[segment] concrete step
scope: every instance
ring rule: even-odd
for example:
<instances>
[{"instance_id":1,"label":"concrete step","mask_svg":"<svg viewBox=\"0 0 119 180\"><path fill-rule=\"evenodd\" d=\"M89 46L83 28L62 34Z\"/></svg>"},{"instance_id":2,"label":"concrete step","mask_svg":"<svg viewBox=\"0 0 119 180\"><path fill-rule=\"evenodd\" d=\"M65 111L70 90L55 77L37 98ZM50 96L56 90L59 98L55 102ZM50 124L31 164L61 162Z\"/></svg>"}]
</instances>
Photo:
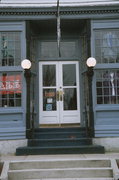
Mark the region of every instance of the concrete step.
<instances>
[{"instance_id":1,"label":"concrete step","mask_svg":"<svg viewBox=\"0 0 119 180\"><path fill-rule=\"evenodd\" d=\"M88 160L84 159L82 160L59 160L55 161L51 160L43 161L27 161L11 162L9 166L9 169L12 170L18 170L31 169L35 168L33 169L49 169L50 166L50 169L57 168L77 168L75 167L82 168L95 168L93 167L98 168L109 167L109 168L111 167L111 163L110 160Z\"/></svg>"},{"instance_id":2,"label":"concrete step","mask_svg":"<svg viewBox=\"0 0 119 180\"><path fill-rule=\"evenodd\" d=\"M104 168L67 168L59 169L61 168L53 169L35 169L15 170L10 171L9 169L9 175L8 173L9 180L15 180L29 178L89 178L87 177L94 178L104 178L113 177L113 172L111 168L106 168L102 167Z\"/></svg>"},{"instance_id":3,"label":"concrete step","mask_svg":"<svg viewBox=\"0 0 119 180\"><path fill-rule=\"evenodd\" d=\"M38 146L42 147L43 145L43 147L52 146L75 146L84 145L88 145L92 144L92 139L90 138L74 138L66 139L62 138L64 139L29 139L28 142L28 146Z\"/></svg>"},{"instance_id":4,"label":"concrete step","mask_svg":"<svg viewBox=\"0 0 119 180\"><path fill-rule=\"evenodd\" d=\"M90 160L84 159L76 160L72 160L68 159L70 160L55 160L35 161L25 161L15 162L11 162L9 166L8 179L9 180L23 180L27 179L32 180L78 180L113 180L113 171L111 167L111 163L110 160L95 160L97 159Z\"/></svg>"}]
</instances>

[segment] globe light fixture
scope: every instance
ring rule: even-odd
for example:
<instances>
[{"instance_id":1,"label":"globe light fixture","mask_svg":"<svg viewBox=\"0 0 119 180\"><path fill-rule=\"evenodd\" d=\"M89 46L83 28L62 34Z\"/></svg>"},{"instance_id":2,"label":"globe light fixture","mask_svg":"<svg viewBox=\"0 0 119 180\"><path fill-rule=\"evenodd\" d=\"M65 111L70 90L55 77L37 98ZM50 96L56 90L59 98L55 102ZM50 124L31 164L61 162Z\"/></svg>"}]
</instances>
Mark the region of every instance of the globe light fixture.
<instances>
[{"instance_id":1,"label":"globe light fixture","mask_svg":"<svg viewBox=\"0 0 119 180\"><path fill-rule=\"evenodd\" d=\"M96 59L92 57L89 57L86 62L87 66L90 67L95 67L96 63Z\"/></svg>"},{"instance_id":2,"label":"globe light fixture","mask_svg":"<svg viewBox=\"0 0 119 180\"><path fill-rule=\"evenodd\" d=\"M21 63L21 67L24 69L30 69L31 67L31 61L27 59L24 59Z\"/></svg>"}]
</instances>

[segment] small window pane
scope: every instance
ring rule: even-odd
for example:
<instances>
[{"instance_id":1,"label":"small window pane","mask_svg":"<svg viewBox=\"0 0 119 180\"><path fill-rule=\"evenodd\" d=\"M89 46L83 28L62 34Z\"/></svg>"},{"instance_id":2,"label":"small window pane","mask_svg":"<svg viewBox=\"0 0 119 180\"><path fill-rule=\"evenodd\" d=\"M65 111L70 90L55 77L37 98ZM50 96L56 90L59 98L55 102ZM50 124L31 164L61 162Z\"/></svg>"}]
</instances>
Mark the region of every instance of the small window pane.
<instances>
[{"instance_id":1,"label":"small window pane","mask_svg":"<svg viewBox=\"0 0 119 180\"><path fill-rule=\"evenodd\" d=\"M56 65L43 65L43 86L56 86Z\"/></svg>"},{"instance_id":2,"label":"small window pane","mask_svg":"<svg viewBox=\"0 0 119 180\"><path fill-rule=\"evenodd\" d=\"M64 110L77 110L77 89L75 88L66 88L62 91L64 91Z\"/></svg>"},{"instance_id":3,"label":"small window pane","mask_svg":"<svg viewBox=\"0 0 119 180\"><path fill-rule=\"evenodd\" d=\"M114 30L116 29L107 29L109 30L105 29L106 30L102 29L104 30L96 30L95 33L95 57L97 61L97 63L119 63L119 31L118 29Z\"/></svg>"},{"instance_id":4,"label":"small window pane","mask_svg":"<svg viewBox=\"0 0 119 180\"><path fill-rule=\"evenodd\" d=\"M21 36L20 32L0 32L0 55L1 53L0 58L0 66L16 66L20 65L21 59L21 43L20 36Z\"/></svg>"},{"instance_id":5,"label":"small window pane","mask_svg":"<svg viewBox=\"0 0 119 180\"><path fill-rule=\"evenodd\" d=\"M70 64L66 65L63 65L63 86L76 86L76 65L74 64Z\"/></svg>"},{"instance_id":6,"label":"small window pane","mask_svg":"<svg viewBox=\"0 0 119 180\"><path fill-rule=\"evenodd\" d=\"M43 111L56 111L57 110L56 95L56 89L43 89Z\"/></svg>"}]
</instances>

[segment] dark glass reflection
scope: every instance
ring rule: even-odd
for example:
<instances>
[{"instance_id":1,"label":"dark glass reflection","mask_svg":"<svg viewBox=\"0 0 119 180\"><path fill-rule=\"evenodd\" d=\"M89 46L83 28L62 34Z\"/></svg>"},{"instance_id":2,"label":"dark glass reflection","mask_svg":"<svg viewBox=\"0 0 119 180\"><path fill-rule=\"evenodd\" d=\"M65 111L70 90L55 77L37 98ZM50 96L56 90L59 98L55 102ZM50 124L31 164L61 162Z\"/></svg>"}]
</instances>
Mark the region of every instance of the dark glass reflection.
<instances>
[{"instance_id":1,"label":"dark glass reflection","mask_svg":"<svg viewBox=\"0 0 119 180\"><path fill-rule=\"evenodd\" d=\"M64 89L64 110L77 110L77 89L75 88L68 88Z\"/></svg>"},{"instance_id":2,"label":"dark glass reflection","mask_svg":"<svg viewBox=\"0 0 119 180\"><path fill-rule=\"evenodd\" d=\"M55 111L57 109L56 106L56 89L43 89L43 111Z\"/></svg>"},{"instance_id":3,"label":"dark glass reflection","mask_svg":"<svg viewBox=\"0 0 119 180\"><path fill-rule=\"evenodd\" d=\"M43 86L56 86L56 66L54 65L43 65Z\"/></svg>"},{"instance_id":4,"label":"dark glass reflection","mask_svg":"<svg viewBox=\"0 0 119 180\"><path fill-rule=\"evenodd\" d=\"M76 86L76 65L74 64L64 64L63 67L63 85L66 86Z\"/></svg>"},{"instance_id":5,"label":"dark glass reflection","mask_svg":"<svg viewBox=\"0 0 119 180\"><path fill-rule=\"evenodd\" d=\"M41 43L41 50L39 56L40 54L40 57L44 59L45 58L58 58L58 53L57 42L55 41L45 41ZM77 57L77 50L76 52L77 43L74 41L69 41L65 42L63 41L62 43L62 40L60 44L61 50L60 48L61 52L61 57L67 58L71 57L69 58L73 58Z\"/></svg>"}]
</instances>

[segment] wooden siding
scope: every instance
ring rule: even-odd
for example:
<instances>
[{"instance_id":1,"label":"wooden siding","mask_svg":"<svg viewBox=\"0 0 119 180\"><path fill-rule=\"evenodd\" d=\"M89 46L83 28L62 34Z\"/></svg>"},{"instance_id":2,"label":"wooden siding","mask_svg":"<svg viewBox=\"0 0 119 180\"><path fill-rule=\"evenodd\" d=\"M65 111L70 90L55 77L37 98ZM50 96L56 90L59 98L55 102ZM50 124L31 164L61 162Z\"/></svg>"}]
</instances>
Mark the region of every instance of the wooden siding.
<instances>
[{"instance_id":1,"label":"wooden siding","mask_svg":"<svg viewBox=\"0 0 119 180\"><path fill-rule=\"evenodd\" d=\"M21 111L14 108L15 109L10 111L4 110L0 110L0 139L18 139L25 138L25 133L26 129L25 126L24 115L22 109Z\"/></svg>"},{"instance_id":2,"label":"wooden siding","mask_svg":"<svg viewBox=\"0 0 119 180\"><path fill-rule=\"evenodd\" d=\"M100 111L97 111L96 114L95 120L96 118L95 127L95 131L96 137L103 137L114 136L118 136L119 132L119 111L117 110L107 110L103 111L104 110Z\"/></svg>"}]
</instances>

